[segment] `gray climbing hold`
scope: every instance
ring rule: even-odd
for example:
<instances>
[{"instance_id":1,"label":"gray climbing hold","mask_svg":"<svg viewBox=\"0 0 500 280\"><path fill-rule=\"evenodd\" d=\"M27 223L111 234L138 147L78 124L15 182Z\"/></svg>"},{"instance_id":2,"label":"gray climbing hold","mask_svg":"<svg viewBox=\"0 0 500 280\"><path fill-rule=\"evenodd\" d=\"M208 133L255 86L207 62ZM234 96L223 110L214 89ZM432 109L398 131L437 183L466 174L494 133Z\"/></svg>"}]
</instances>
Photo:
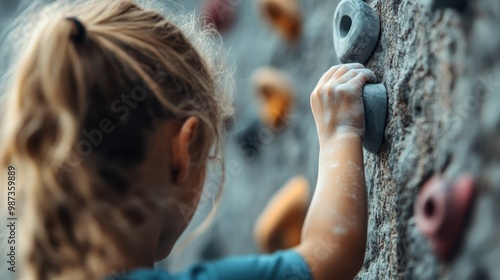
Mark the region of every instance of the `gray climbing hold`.
<instances>
[{"instance_id":1,"label":"gray climbing hold","mask_svg":"<svg viewBox=\"0 0 500 280\"><path fill-rule=\"evenodd\" d=\"M344 0L339 3L334 16L333 27L334 46L338 59L343 63L358 62L364 64L372 54L377 44L380 32L380 21L376 12L367 4L360 0Z\"/></svg>"},{"instance_id":2,"label":"gray climbing hold","mask_svg":"<svg viewBox=\"0 0 500 280\"><path fill-rule=\"evenodd\" d=\"M372 153L377 153L379 150L383 142L386 122L387 106L387 92L385 86L382 84L366 84L363 89L363 98L365 113L365 125L366 129L365 133L365 137L363 141L363 147L368 151Z\"/></svg>"}]
</instances>

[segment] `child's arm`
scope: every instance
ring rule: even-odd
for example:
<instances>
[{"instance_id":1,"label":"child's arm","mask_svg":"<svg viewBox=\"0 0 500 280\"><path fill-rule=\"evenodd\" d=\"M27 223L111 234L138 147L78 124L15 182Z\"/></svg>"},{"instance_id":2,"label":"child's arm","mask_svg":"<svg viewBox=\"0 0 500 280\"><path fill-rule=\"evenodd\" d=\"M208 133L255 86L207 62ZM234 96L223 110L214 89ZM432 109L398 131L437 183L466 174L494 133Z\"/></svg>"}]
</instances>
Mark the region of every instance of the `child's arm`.
<instances>
[{"instance_id":1,"label":"child's arm","mask_svg":"<svg viewBox=\"0 0 500 280\"><path fill-rule=\"evenodd\" d=\"M362 142L365 130L362 94L362 88L367 81L375 81L375 74L360 64L347 64L333 67L324 74L311 96L311 106L317 127L320 146L318 179L316 189L304 224L301 243L296 249L304 258L309 265L315 280L330 279L353 279L363 264L367 234L367 203L364 172Z\"/></svg>"}]
</instances>

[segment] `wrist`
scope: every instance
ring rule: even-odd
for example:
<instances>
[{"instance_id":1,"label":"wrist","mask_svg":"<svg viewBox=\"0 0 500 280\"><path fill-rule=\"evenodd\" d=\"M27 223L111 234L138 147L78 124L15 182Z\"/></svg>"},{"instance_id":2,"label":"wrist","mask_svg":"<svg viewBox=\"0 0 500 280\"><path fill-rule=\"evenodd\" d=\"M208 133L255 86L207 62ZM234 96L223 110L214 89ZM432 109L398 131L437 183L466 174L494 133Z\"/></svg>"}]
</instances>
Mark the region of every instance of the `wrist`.
<instances>
[{"instance_id":1,"label":"wrist","mask_svg":"<svg viewBox=\"0 0 500 280\"><path fill-rule=\"evenodd\" d=\"M337 142L342 142L346 140L348 141L352 141L356 144L359 140L360 144L363 140L364 136L364 130L359 129L351 127L338 127L332 134L327 137L324 137L320 138L320 147L325 145L329 145L333 144Z\"/></svg>"}]
</instances>

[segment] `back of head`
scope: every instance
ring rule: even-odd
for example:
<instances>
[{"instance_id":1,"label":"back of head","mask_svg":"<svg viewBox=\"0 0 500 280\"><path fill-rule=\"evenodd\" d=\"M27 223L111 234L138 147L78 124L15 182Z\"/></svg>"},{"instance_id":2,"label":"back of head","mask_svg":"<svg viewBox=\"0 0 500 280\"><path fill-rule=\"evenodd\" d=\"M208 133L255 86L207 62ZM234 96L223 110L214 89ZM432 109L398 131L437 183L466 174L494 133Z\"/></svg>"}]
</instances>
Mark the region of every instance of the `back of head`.
<instances>
[{"instance_id":1,"label":"back of head","mask_svg":"<svg viewBox=\"0 0 500 280\"><path fill-rule=\"evenodd\" d=\"M100 276L104 269L101 261L120 262L120 243L134 244L135 237L133 228L152 221L145 219L149 213L166 206L164 190L131 188L127 175L144 160L149 134L163 121L197 116L200 121L199 132L193 144L197 149L192 151L195 161L203 162L218 153L224 120L230 113L228 76L214 55L211 30L198 31L194 23L175 24L158 11L146 9L131 1L122 0L108 1L96 0L74 3L58 2L43 10L45 22L38 22L14 66L12 84L7 94L7 111L3 120L1 163L4 171L11 164L22 174L19 185L23 200L23 252L26 279L92 279ZM188 38L191 32L196 36L192 42Z\"/></svg>"}]
</instances>

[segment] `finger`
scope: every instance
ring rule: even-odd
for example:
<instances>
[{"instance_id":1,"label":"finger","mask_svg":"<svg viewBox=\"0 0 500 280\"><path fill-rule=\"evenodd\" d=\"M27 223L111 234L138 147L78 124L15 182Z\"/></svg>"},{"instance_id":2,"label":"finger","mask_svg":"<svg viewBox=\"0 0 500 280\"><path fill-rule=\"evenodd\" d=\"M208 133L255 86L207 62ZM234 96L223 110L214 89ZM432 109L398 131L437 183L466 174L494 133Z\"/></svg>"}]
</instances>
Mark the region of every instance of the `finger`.
<instances>
[{"instance_id":1,"label":"finger","mask_svg":"<svg viewBox=\"0 0 500 280\"><path fill-rule=\"evenodd\" d=\"M347 83L353 83L358 86L362 87L367 83L376 83L377 81L375 74L370 70L366 69L369 71L365 71L358 73L355 77L348 81L350 82Z\"/></svg>"},{"instance_id":2,"label":"finger","mask_svg":"<svg viewBox=\"0 0 500 280\"><path fill-rule=\"evenodd\" d=\"M349 71L353 69L366 69L363 64L357 63L351 63L349 64L344 64L336 71L332 77L334 79L338 79Z\"/></svg>"},{"instance_id":3,"label":"finger","mask_svg":"<svg viewBox=\"0 0 500 280\"><path fill-rule=\"evenodd\" d=\"M318 87L324 84L330 80L333 75L342 65L340 64L338 65L332 66L328 71L323 74L315 88L314 91L316 91Z\"/></svg>"},{"instance_id":4,"label":"finger","mask_svg":"<svg viewBox=\"0 0 500 280\"><path fill-rule=\"evenodd\" d=\"M341 84L349 82L351 80L359 75L366 75L368 79L367 81L370 82L376 82L376 77L372 70L366 69L352 69L339 78L338 77L337 82Z\"/></svg>"},{"instance_id":5,"label":"finger","mask_svg":"<svg viewBox=\"0 0 500 280\"><path fill-rule=\"evenodd\" d=\"M347 82L358 75L361 71L366 70L364 69L352 69L350 70L336 80L338 84L343 84Z\"/></svg>"}]
</instances>

